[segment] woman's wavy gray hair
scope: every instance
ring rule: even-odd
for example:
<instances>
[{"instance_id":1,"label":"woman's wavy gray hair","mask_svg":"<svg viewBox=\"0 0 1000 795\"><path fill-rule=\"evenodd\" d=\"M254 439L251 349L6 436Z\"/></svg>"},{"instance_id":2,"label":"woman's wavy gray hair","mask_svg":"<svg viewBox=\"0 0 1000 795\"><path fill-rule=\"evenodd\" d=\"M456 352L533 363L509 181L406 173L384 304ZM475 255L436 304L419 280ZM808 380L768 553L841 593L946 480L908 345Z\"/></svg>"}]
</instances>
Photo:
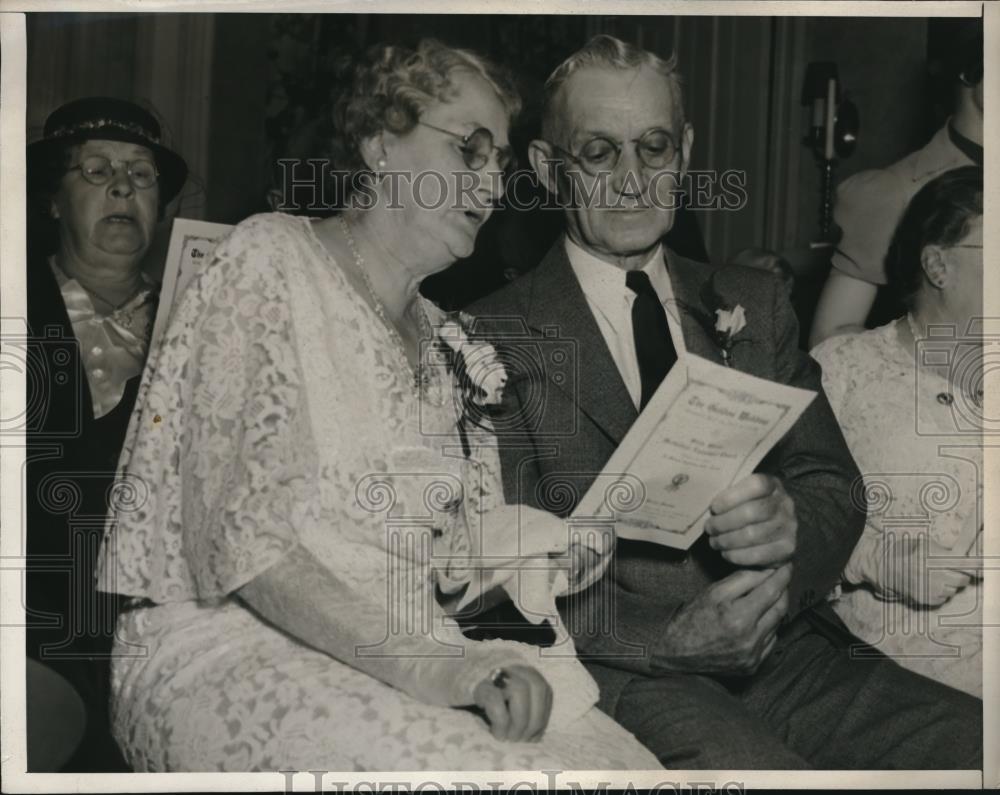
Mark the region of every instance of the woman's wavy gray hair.
<instances>
[{"instance_id":1,"label":"woman's wavy gray hair","mask_svg":"<svg viewBox=\"0 0 1000 795\"><path fill-rule=\"evenodd\" d=\"M682 81L677 69L677 61L675 52L669 59L664 59L655 54L607 34L600 34L593 37L581 48L564 60L549 76L544 86L544 100L542 118L542 135L547 140L553 140L559 133L561 109L557 101L563 85L578 70L588 67L628 70L648 66L665 77L673 97L675 131L679 132L684 123Z\"/></svg>"},{"instance_id":2,"label":"woman's wavy gray hair","mask_svg":"<svg viewBox=\"0 0 1000 795\"><path fill-rule=\"evenodd\" d=\"M331 142L331 153L334 169L352 174L369 169L360 152L361 141L384 130L399 134L411 131L428 105L435 101L448 102L454 95L453 76L459 72L472 73L484 79L493 88L511 120L521 111L521 99L508 72L488 59L469 50L449 47L434 39L422 39L415 49L394 45L377 45L368 49L364 57L343 62L341 70L342 89L334 104L333 114L334 130Z\"/></svg>"}]
</instances>

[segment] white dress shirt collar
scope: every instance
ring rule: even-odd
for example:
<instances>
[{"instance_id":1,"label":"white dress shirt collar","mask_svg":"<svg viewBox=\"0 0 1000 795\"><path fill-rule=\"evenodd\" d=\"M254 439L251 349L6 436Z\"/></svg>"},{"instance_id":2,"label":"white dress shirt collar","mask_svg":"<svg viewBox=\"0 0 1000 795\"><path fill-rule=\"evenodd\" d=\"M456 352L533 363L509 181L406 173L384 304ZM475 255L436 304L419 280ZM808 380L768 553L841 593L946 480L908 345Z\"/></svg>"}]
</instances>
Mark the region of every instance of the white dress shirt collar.
<instances>
[{"instance_id":1,"label":"white dress shirt collar","mask_svg":"<svg viewBox=\"0 0 1000 795\"><path fill-rule=\"evenodd\" d=\"M614 264L601 259L577 244L567 236L565 240L567 257L588 301L613 314L617 314L622 296L629 297L629 303L634 293L626 287L626 271ZM662 302L671 292L666 267L662 266L664 255L662 244L660 243L642 268L648 275L653 286Z\"/></svg>"}]
</instances>

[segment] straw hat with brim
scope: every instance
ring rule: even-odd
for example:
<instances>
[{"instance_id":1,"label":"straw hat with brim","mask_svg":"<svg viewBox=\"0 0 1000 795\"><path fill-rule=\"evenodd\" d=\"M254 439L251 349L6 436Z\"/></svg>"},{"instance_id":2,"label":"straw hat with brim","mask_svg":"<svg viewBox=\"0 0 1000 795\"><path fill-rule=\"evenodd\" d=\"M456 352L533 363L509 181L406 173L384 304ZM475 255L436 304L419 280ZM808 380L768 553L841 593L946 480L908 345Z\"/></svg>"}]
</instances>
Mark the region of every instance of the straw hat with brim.
<instances>
[{"instance_id":1,"label":"straw hat with brim","mask_svg":"<svg viewBox=\"0 0 1000 795\"><path fill-rule=\"evenodd\" d=\"M134 103L114 98L90 97L73 101L63 105L51 113L45 122L42 139L27 145L27 163L30 183L33 171L37 176L43 169L43 164L68 145L77 144L89 140L106 140L133 143L148 148L153 154L158 172L161 206L171 201L181 189L187 176L187 165L181 157L160 143L161 128L154 116Z\"/></svg>"}]
</instances>

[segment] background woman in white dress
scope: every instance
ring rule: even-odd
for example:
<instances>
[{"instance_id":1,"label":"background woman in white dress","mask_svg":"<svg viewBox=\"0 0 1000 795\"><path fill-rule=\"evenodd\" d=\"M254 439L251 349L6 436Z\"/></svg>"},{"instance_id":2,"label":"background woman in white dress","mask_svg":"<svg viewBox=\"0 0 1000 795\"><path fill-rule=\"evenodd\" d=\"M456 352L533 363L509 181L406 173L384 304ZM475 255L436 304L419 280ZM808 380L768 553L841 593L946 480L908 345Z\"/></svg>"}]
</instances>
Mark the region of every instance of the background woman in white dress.
<instances>
[{"instance_id":1,"label":"background woman in white dress","mask_svg":"<svg viewBox=\"0 0 1000 795\"><path fill-rule=\"evenodd\" d=\"M982 218L983 170L972 166L949 171L929 182L912 200L899 223L887 259L888 279L908 308L908 313L890 324L859 334L829 338L811 353L823 366L823 385L862 475L869 505L868 525L845 570L836 609L853 633L911 669L977 696L982 697L982 580L974 558L982 553L982 435L983 378L982 297L983 273Z\"/></svg>"},{"instance_id":2,"label":"background woman in white dress","mask_svg":"<svg viewBox=\"0 0 1000 795\"><path fill-rule=\"evenodd\" d=\"M455 400L455 370L467 373L474 394L489 396L491 373L477 382L469 360L444 366L432 331L446 318L417 292L422 279L470 253L478 231L499 198L517 97L497 69L471 53L424 41L416 50L380 46L358 65L336 108L336 167L375 173L359 205L320 223L278 214L252 217L237 227L186 291L146 377L123 458L101 564L101 587L134 597L120 622L113 672L113 719L116 736L129 762L139 770L638 769L658 767L655 758L595 707L597 688L566 645L546 659L537 648L503 641L468 641L440 607L443 591L454 605L477 581L465 564L491 554L498 563L525 554L572 570L563 574L580 587L600 571L604 557L577 544L567 551L565 528L552 516L519 506L503 506L491 437L481 430L460 441L455 431L466 404ZM427 172L422 197L411 190L410 179Z\"/></svg>"}]
</instances>

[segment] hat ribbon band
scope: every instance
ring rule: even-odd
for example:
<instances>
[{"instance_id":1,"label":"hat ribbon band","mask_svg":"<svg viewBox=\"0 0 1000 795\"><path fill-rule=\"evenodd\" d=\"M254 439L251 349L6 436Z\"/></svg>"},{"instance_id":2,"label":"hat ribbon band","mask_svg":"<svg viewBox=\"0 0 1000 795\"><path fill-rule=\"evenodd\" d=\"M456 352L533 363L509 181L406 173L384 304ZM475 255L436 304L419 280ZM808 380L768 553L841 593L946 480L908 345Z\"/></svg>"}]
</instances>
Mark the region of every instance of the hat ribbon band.
<instances>
[{"instance_id":1,"label":"hat ribbon band","mask_svg":"<svg viewBox=\"0 0 1000 795\"><path fill-rule=\"evenodd\" d=\"M156 144L160 144L160 139L156 136L152 135L148 129L139 124L127 123L111 119L100 119L81 122L72 125L60 127L51 133L51 138L69 137L84 131L110 127L117 128L144 137Z\"/></svg>"}]
</instances>

